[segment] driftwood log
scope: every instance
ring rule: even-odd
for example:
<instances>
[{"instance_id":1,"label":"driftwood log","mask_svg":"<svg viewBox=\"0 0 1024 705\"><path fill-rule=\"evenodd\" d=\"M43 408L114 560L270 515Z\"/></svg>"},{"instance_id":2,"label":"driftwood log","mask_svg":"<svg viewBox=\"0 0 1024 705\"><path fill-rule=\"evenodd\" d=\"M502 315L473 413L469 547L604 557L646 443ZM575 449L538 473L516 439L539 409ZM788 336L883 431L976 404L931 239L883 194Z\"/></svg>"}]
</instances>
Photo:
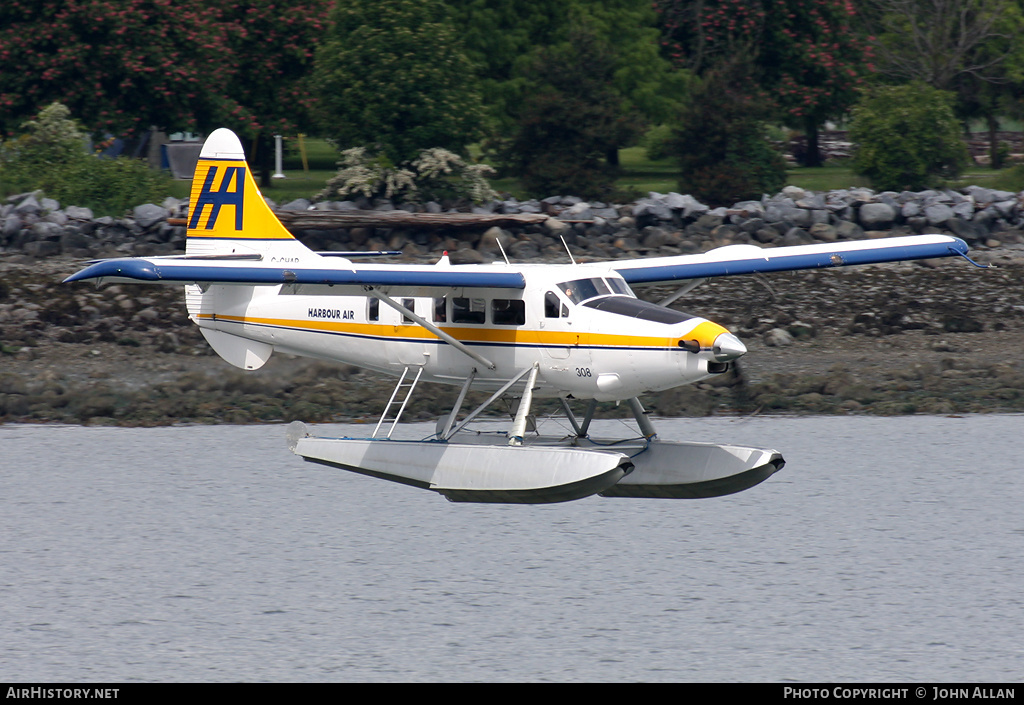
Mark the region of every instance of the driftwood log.
<instances>
[{"instance_id":1,"label":"driftwood log","mask_svg":"<svg viewBox=\"0 0 1024 705\"><path fill-rule=\"evenodd\" d=\"M542 223L550 217L543 214L486 214L464 213L414 213L403 211L301 211L279 210L274 213L286 228L292 231L319 230L333 230L359 227L374 228L488 228L494 226L521 226L530 224ZM171 225L187 225L187 218L170 218L167 222Z\"/></svg>"}]
</instances>

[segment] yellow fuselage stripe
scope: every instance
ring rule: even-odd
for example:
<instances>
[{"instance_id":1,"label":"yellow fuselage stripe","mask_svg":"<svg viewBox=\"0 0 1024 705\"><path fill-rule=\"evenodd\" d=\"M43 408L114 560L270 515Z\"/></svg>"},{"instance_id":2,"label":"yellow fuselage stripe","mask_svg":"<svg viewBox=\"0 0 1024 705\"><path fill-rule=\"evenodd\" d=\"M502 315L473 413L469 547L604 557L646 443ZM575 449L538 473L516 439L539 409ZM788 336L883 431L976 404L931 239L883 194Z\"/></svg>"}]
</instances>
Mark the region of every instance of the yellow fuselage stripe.
<instances>
[{"instance_id":1,"label":"yellow fuselage stripe","mask_svg":"<svg viewBox=\"0 0 1024 705\"><path fill-rule=\"evenodd\" d=\"M529 329L508 329L440 326L442 330L465 343L485 343L574 346L579 344L601 347L649 347L656 348L675 347L678 338L590 333L560 332ZM406 339L439 340L431 332L415 324L356 323L331 321L304 321L284 319L205 314L200 314L197 318L210 321L219 321L284 328L297 331L338 333L379 338L383 340ZM685 340L697 340L702 347L710 348L719 334L727 332L726 328L705 320L681 338Z\"/></svg>"}]
</instances>

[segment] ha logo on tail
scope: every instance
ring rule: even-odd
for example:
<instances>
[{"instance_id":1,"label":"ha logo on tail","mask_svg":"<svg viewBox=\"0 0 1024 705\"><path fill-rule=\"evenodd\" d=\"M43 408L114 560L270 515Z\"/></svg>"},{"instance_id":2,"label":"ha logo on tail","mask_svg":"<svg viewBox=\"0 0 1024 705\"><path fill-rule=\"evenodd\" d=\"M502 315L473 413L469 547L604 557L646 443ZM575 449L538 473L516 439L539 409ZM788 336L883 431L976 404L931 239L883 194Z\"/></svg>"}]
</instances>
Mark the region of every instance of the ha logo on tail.
<instances>
[{"instance_id":1,"label":"ha logo on tail","mask_svg":"<svg viewBox=\"0 0 1024 705\"><path fill-rule=\"evenodd\" d=\"M274 244L287 243L300 245L292 234L281 224L263 198L256 185L237 136L229 130L217 129L205 142L198 160L191 190L186 249L186 255L236 254L240 252L268 253L274 250Z\"/></svg>"}]
</instances>

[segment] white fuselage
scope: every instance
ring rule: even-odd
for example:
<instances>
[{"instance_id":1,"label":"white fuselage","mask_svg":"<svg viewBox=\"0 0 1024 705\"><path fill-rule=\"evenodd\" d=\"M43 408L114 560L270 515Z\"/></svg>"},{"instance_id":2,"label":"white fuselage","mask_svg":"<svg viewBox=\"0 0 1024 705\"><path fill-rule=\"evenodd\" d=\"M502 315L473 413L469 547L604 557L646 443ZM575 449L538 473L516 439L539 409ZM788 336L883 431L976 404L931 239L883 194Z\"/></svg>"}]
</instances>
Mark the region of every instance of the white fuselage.
<instances>
[{"instance_id":1,"label":"white fuselage","mask_svg":"<svg viewBox=\"0 0 1024 705\"><path fill-rule=\"evenodd\" d=\"M714 340L726 330L704 319L639 301L614 271L592 265L570 266L517 266L527 281L524 289L451 288L443 295L417 296L415 291L392 289L386 296L451 336L495 366L487 366L374 296L328 293L329 287L316 285L232 286L186 287L189 313L204 332L218 331L280 352L344 362L398 377L406 367L423 367L422 380L460 385L473 373L475 389L496 389L521 371L539 364L537 394L581 399L618 400L691 383L725 368L713 352ZM679 341L688 341L688 351Z\"/></svg>"}]
</instances>

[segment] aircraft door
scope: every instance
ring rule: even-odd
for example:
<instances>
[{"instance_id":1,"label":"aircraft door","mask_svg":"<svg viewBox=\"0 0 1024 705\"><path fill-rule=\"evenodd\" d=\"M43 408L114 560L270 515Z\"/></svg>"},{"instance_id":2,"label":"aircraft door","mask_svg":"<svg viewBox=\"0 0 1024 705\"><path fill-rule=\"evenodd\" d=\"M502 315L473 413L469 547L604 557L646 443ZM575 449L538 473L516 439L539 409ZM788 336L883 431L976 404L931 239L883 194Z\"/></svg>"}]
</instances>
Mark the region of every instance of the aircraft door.
<instances>
[{"instance_id":1,"label":"aircraft door","mask_svg":"<svg viewBox=\"0 0 1024 705\"><path fill-rule=\"evenodd\" d=\"M412 320L397 311L391 310L398 318L398 325L394 325L395 335L395 344L389 348L389 358L393 362L403 366L416 365L424 365L429 361L431 349L425 342L426 335L432 336ZM430 315L421 304L421 300L410 298L403 298L398 301L405 307L422 317L429 319Z\"/></svg>"},{"instance_id":2,"label":"aircraft door","mask_svg":"<svg viewBox=\"0 0 1024 705\"><path fill-rule=\"evenodd\" d=\"M549 290L544 295L543 316L537 327L537 339L542 351L541 359L546 380L564 390L575 390L593 383L593 373L591 369L591 352L587 344L589 336L580 326L579 316L575 310L575 305L553 290Z\"/></svg>"}]
</instances>

